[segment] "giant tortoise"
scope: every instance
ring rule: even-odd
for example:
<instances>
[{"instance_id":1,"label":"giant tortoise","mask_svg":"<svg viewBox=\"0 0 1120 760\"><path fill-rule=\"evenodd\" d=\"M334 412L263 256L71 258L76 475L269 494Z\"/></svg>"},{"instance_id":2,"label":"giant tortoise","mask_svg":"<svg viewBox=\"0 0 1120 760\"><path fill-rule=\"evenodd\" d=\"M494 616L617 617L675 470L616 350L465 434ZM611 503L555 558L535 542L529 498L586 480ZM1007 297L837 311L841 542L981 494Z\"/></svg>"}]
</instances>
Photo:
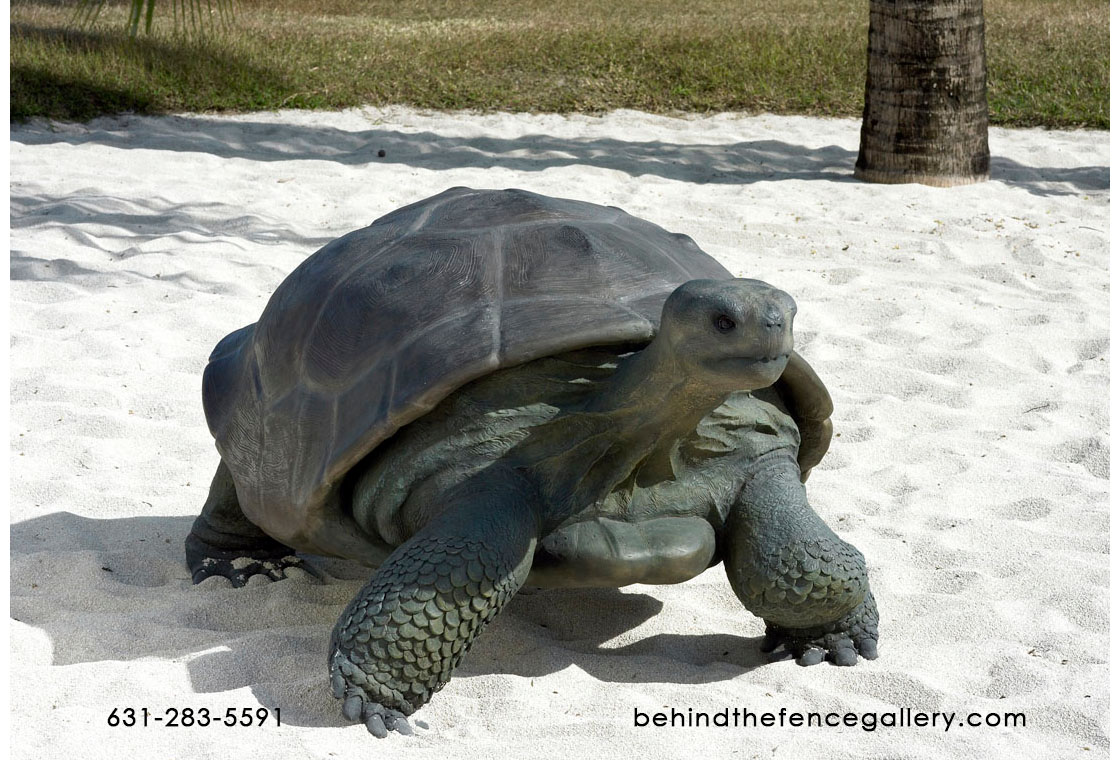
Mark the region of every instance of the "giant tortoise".
<instances>
[{"instance_id":1,"label":"giant tortoise","mask_svg":"<svg viewBox=\"0 0 1120 760\"><path fill-rule=\"evenodd\" d=\"M523 584L543 587L678 583L722 561L733 589L746 608L766 621L765 650L782 646L803 665L827 659L844 666L876 655L877 613L861 553L830 530L808 505L803 480L829 447L832 403L818 376L792 348L792 297L762 281L736 278L689 239L613 208L512 190L453 189L395 211L326 245L295 269L271 297L258 322L231 333L213 351L203 379L203 406L221 458L206 504L185 543L194 581L221 574L240 586L254 573L282 578L286 567L304 563L294 551L353 559L376 569L335 625L328 652L330 683L347 719L363 721L373 735L411 731L406 718L445 685L471 643Z\"/></svg>"}]
</instances>

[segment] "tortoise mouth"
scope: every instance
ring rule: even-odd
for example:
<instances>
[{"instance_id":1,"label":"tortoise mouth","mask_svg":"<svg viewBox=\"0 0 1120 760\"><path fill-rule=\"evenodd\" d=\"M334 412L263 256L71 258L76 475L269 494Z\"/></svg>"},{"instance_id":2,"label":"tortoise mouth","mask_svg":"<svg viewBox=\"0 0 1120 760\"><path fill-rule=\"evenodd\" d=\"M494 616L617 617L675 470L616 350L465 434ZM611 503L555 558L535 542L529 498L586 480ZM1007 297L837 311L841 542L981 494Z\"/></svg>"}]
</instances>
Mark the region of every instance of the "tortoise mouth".
<instances>
[{"instance_id":1,"label":"tortoise mouth","mask_svg":"<svg viewBox=\"0 0 1120 760\"><path fill-rule=\"evenodd\" d=\"M791 352L776 352L768 355L747 357L731 357L716 360L716 364L720 369L733 371L737 369L742 369L746 370L764 367L773 363L778 363L788 361Z\"/></svg>"},{"instance_id":2,"label":"tortoise mouth","mask_svg":"<svg viewBox=\"0 0 1120 760\"><path fill-rule=\"evenodd\" d=\"M740 390L745 390L768 386L778 379L787 365L791 352L786 351L758 356L748 356L728 357L711 360L706 364L713 376L723 378L716 383Z\"/></svg>"}]
</instances>

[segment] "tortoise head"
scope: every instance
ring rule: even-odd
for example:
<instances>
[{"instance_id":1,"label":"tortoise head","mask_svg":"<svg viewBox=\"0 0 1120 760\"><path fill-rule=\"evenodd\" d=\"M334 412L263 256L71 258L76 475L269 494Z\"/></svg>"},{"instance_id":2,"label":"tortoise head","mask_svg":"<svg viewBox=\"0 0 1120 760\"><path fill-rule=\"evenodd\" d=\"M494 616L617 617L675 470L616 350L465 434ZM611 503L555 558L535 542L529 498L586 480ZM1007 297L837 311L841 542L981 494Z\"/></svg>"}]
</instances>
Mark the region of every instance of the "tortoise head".
<instances>
[{"instance_id":1,"label":"tortoise head","mask_svg":"<svg viewBox=\"0 0 1120 760\"><path fill-rule=\"evenodd\" d=\"M790 296L762 281L750 279L729 279L725 280L693 280L685 283L670 294L663 307L660 329L657 338L692 379L709 385L713 391L728 393L738 390L751 390L768 386L775 382L783 372L793 349L792 324L797 307Z\"/></svg>"}]
</instances>

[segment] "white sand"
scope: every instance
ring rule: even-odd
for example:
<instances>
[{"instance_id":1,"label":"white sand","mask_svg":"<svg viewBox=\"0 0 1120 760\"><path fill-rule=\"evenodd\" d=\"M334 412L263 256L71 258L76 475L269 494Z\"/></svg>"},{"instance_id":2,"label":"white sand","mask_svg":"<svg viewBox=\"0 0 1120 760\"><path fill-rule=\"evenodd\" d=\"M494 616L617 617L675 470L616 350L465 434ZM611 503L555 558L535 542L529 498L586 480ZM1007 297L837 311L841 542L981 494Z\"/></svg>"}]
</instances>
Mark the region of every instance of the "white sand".
<instances>
[{"instance_id":1,"label":"white sand","mask_svg":"<svg viewBox=\"0 0 1120 760\"><path fill-rule=\"evenodd\" d=\"M1108 750L1108 133L991 130L992 182L953 190L862 184L849 179L859 140L856 120L724 116L683 120L623 111L603 117L430 114L392 109L215 117L120 118L79 125L32 123L11 130L12 748L20 758L449 757L1036 758L1105 756ZM518 597L479 641L453 680L418 716L418 737L374 741L360 726L346 726L328 690L325 665L328 631L365 576L361 567L330 561L326 586L298 578L233 590L223 578L191 586L181 542L203 501L217 460L199 405L200 376L214 342L257 316L273 289L302 259L332 238L453 185L513 187L615 205L693 238L737 274L767 279L798 299L798 344L831 388L838 438L808 484L810 500L826 520L866 554L882 617L881 659L852 668L770 663L758 651L763 624L741 609L719 567L682 586L540 593ZM952 728L634 728L633 710L891 712L906 709L956 713ZM108 728L112 708L280 709L282 724L255 728ZM1025 729L957 726L968 712L1024 712Z\"/></svg>"}]
</instances>

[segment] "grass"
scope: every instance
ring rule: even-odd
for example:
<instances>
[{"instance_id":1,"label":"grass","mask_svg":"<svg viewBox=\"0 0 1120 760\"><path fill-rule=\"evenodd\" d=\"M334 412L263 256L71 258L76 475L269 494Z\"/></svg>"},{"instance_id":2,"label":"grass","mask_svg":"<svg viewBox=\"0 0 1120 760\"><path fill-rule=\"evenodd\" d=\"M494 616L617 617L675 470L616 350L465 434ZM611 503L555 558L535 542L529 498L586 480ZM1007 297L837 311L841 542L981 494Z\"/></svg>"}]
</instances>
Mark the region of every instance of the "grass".
<instances>
[{"instance_id":1,"label":"grass","mask_svg":"<svg viewBox=\"0 0 1120 760\"><path fill-rule=\"evenodd\" d=\"M35 116L80 120L124 110L147 113L402 104L428 108L572 112L632 108L655 112L741 111L856 116L862 113L868 11L866 0L692 0L367 0L360 4L338 0L241 0L234 29L201 37L173 35L169 3L153 34L131 41L123 34L126 6L108 6L95 27L77 31L67 26L74 5L58 0L14 0L11 6L11 115L15 120ZM1108 128L1108 0L990 0L986 3L990 109L994 125Z\"/></svg>"}]
</instances>

